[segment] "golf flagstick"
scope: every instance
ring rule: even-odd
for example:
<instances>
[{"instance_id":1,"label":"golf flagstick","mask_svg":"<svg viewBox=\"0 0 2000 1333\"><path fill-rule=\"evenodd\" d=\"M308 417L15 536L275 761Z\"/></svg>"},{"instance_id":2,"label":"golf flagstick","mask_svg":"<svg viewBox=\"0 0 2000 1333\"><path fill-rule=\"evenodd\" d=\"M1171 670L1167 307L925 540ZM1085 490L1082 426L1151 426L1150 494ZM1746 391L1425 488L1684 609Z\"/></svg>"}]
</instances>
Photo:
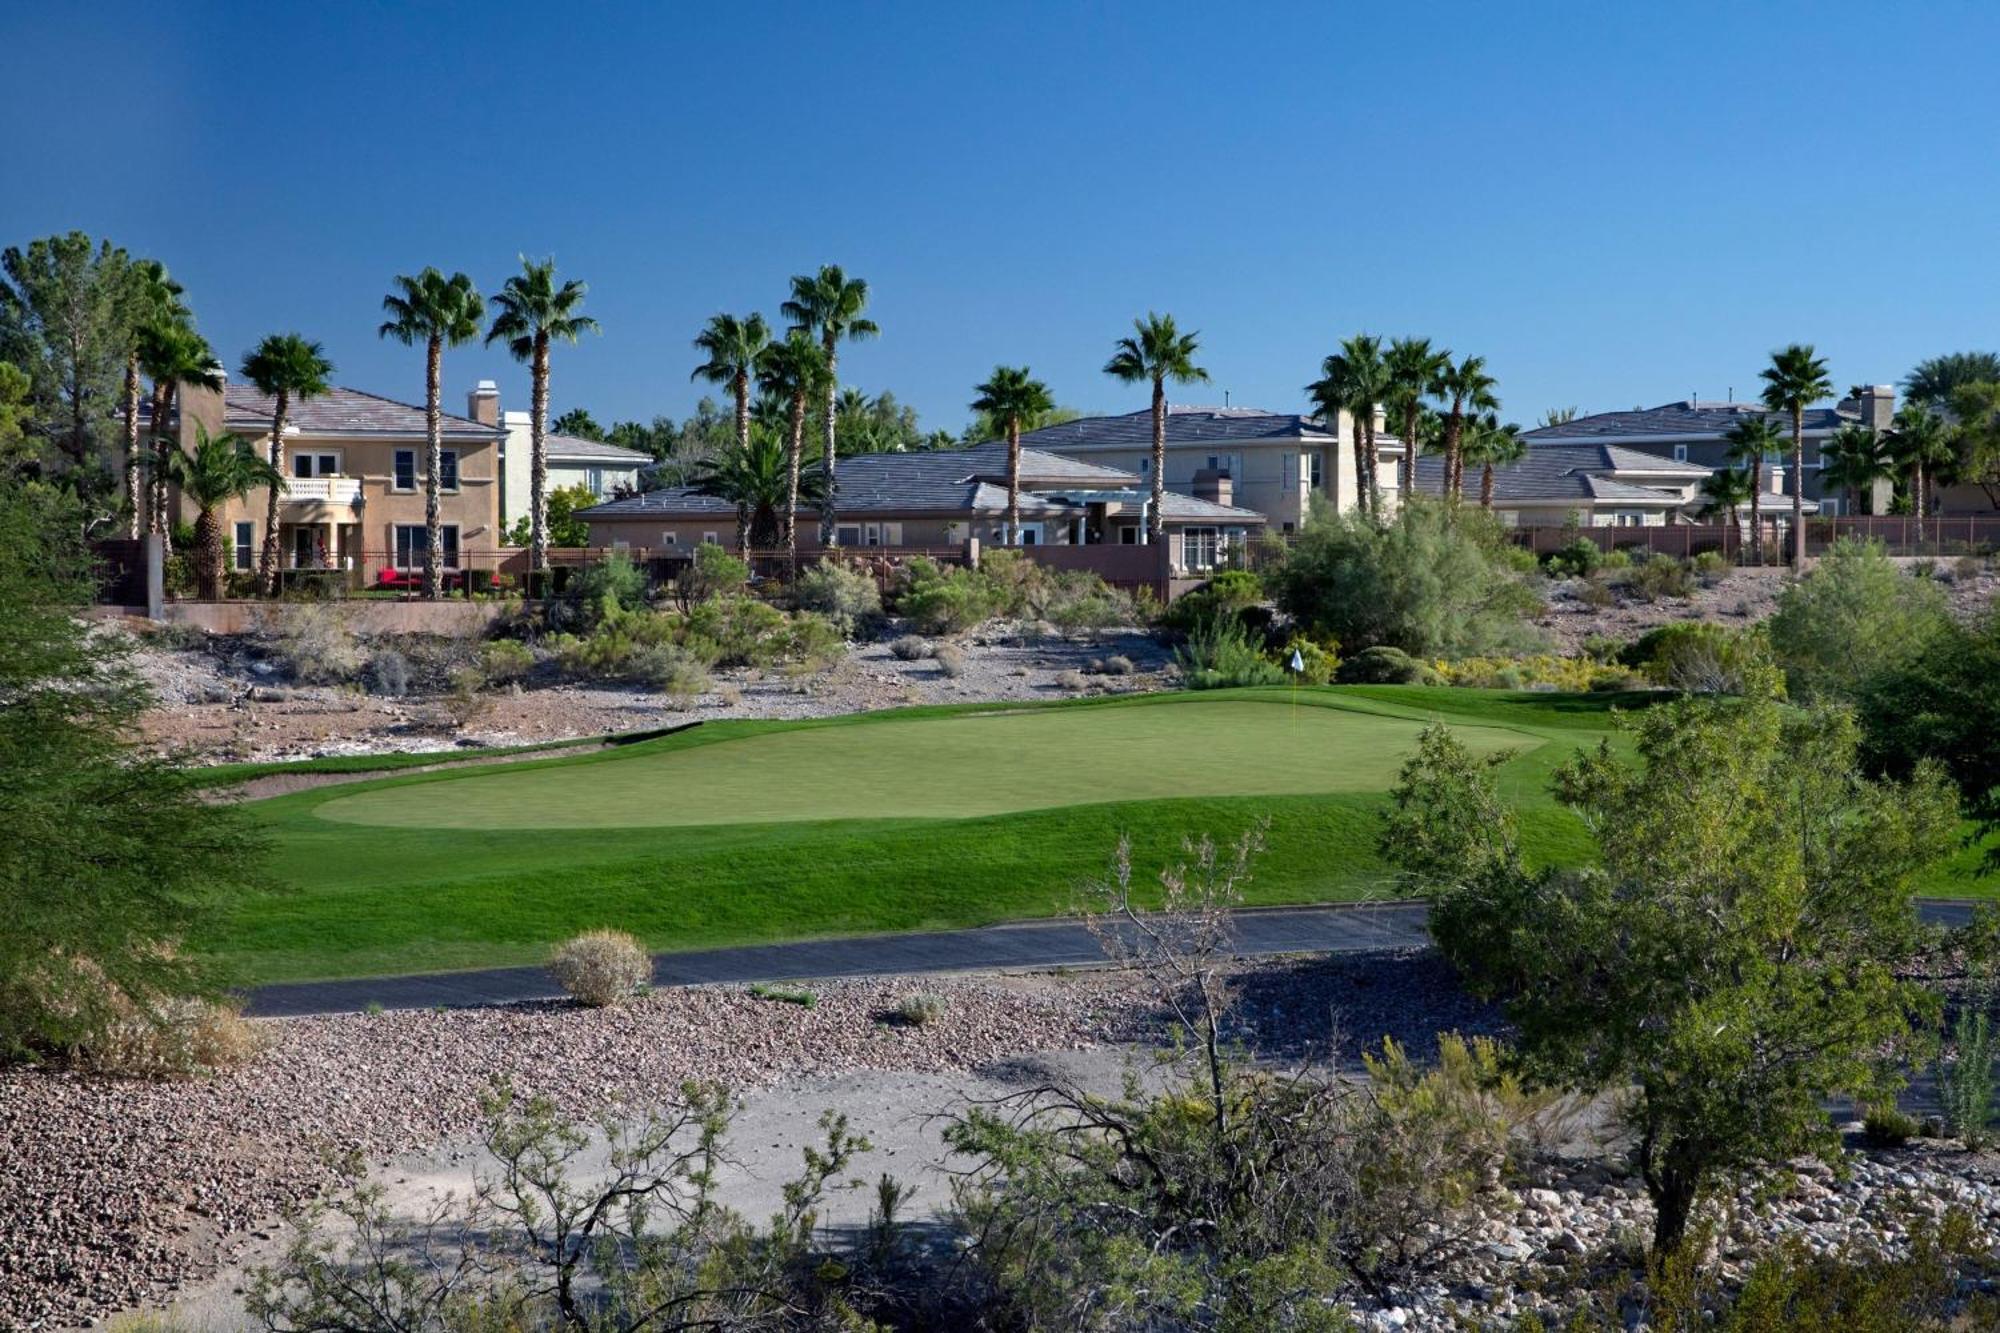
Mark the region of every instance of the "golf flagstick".
<instances>
[{"instance_id":1,"label":"golf flagstick","mask_svg":"<svg viewBox=\"0 0 2000 1333\"><path fill-rule=\"evenodd\" d=\"M1296 691L1298 679L1302 673L1304 665L1300 649L1295 647L1291 656L1289 667L1292 674L1292 723L1294 731L1296 727Z\"/></svg>"}]
</instances>

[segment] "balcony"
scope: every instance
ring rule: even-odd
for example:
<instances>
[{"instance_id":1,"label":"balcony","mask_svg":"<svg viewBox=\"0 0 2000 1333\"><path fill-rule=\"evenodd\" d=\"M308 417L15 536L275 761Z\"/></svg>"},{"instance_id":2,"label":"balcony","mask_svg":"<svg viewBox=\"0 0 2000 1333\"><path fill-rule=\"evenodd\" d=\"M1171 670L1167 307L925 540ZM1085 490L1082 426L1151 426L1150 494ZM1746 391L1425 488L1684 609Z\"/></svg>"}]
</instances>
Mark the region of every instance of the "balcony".
<instances>
[{"instance_id":1,"label":"balcony","mask_svg":"<svg viewBox=\"0 0 2000 1333\"><path fill-rule=\"evenodd\" d=\"M361 498L361 479L357 477L319 476L310 478L290 477L282 499L289 504L355 505Z\"/></svg>"}]
</instances>

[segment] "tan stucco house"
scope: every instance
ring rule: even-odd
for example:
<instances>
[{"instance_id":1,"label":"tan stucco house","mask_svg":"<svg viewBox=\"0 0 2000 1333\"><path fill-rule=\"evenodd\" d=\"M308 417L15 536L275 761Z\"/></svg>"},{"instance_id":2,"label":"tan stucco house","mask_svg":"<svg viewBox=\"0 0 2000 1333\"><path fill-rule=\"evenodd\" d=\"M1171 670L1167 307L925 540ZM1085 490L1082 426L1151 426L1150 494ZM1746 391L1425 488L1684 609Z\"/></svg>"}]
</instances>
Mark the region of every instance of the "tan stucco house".
<instances>
[{"instance_id":1,"label":"tan stucco house","mask_svg":"<svg viewBox=\"0 0 2000 1333\"><path fill-rule=\"evenodd\" d=\"M352 389L336 387L328 394L290 405L283 455L288 488L279 497L280 558L283 569L346 570L373 582L384 569L421 569L425 550L425 409ZM497 394L485 399L475 393L469 405L478 416L442 415L441 513L446 568L492 568L501 556L499 472L501 438ZM227 430L253 443L261 454L268 448L273 403L252 386L229 383L220 392L182 385L176 430L184 448L192 446L197 421L213 435ZM262 487L222 512L228 569L245 572L256 568L264 535L269 494ZM192 521L193 509L176 495L177 515Z\"/></svg>"}]
</instances>

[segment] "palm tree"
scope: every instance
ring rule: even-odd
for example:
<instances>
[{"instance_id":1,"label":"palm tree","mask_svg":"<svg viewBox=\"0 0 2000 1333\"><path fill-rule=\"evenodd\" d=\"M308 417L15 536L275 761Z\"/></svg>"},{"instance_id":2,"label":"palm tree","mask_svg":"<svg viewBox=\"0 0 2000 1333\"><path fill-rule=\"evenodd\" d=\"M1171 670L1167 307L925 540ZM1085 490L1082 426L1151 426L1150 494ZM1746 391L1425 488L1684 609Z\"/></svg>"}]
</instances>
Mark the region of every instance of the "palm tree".
<instances>
[{"instance_id":1,"label":"palm tree","mask_svg":"<svg viewBox=\"0 0 2000 1333\"><path fill-rule=\"evenodd\" d=\"M486 336L485 343L505 342L511 355L531 368L530 569L537 572L546 567L548 558L546 430L550 347L556 339L576 344L584 333L601 332L597 320L579 312L588 287L575 279L556 285L554 258L538 262L522 257L523 272L510 277L492 300L498 312Z\"/></svg>"},{"instance_id":2,"label":"palm tree","mask_svg":"<svg viewBox=\"0 0 2000 1333\"><path fill-rule=\"evenodd\" d=\"M814 275L797 275L791 279L791 296L780 309L794 331L819 337L824 360L824 412L821 461L824 479L819 502L822 545L829 549L837 547L837 501L838 348L841 341L860 341L880 333L877 324L862 316L870 294L865 280L847 278L840 266L826 265Z\"/></svg>"},{"instance_id":3,"label":"palm tree","mask_svg":"<svg viewBox=\"0 0 2000 1333\"><path fill-rule=\"evenodd\" d=\"M1147 542L1156 545L1165 542L1163 517L1166 426L1168 407L1164 384L1169 378L1181 384L1208 380L1208 373L1193 362L1199 347L1197 332L1180 333L1171 314L1150 313L1143 319L1134 319L1135 335L1119 339L1103 372L1127 384L1150 382L1152 438L1151 461L1151 494L1147 523Z\"/></svg>"},{"instance_id":4,"label":"palm tree","mask_svg":"<svg viewBox=\"0 0 2000 1333\"><path fill-rule=\"evenodd\" d=\"M165 457L164 474L198 510L195 526L196 570L199 595L206 601L218 598L223 577L224 543L217 511L229 502L241 500L258 488L267 488L274 496L286 488L285 476L274 462L259 456L251 443L232 433L211 437L204 424L196 422L196 442L191 452L173 448Z\"/></svg>"},{"instance_id":5,"label":"palm tree","mask_svg":"<svg viewBox=\"0 0 2000 1333\"><path fill-rule=\"evenodd\" d=\"M1705 502L1698 511L1698 516L1710 519L1726 514L1732 527L1739 526L1739 511L1743 505L1752 501L1755 494L1755 485L1748 470L1741 468L1721 468L1712 472L1700 482L1699 491Z\"/></svg>"},{"instance_id":6,"label":"palm tree","mask_svg":"<svg viewBox=\"0 0 2000 1333\"><path fill-rule=\"evenodd\" d=\"M1820 482L1823 493L1828 489L1843 490L1852 494L1855 512L1872 511L1870 501L1875 483L1893 477L1897 468L1889 448L1889 439L1856 421L1842 425L1821 448Z\"/></svg>"},{"instance_id":7,"label":"palm tree","mask_svg":"<svg viewBox=\"0 0 2000 1333\"><path fill-rule=\"evenodd\" d=\"M1443 371L1451 363L1449 350L1433 349L1428 338L1402 338L1391 343L1385 357L1389 378L1385 405L1398 422L1399 433L1404 441L1404 456L1401 471L1401 491L1406 498L1415 492L1415 468L1421 417L1430 400L1441 392Z\"/></svg>"},{"instance_id":8,"label":"palm tree","mask_svg":"<svg viewBox=\"0 0 2000 1333\"><path fill-rule=\"evenodd\" d=\"M744 549L777 547L780 539L783 513L793 497L792 486L797 484L799 497L817 503L824 473L799 476L792 470L787 446L774 435L754 431L748 444L735 447L699 465L690 489L694 494L725 500L736 507L740 544Z\"/></svg>"},{"instance_id":9,"label":"palm tree","mask_svg":"<svg viewBox=\"0 0 2000 1333\"><path fill-rule=\"evenodd\" d=\"M139 340L140 367L152 381L153 466L148 491L148 533L165 536L169 529L166 468L168 455L175 447L169 420L179 386L184 383L219 391L224 383L222 368L208 343L186 321L164 320L144 329Z\"/></svg>"},{"instance_id":10,"label":"palm tree","mask_svg":"<svg viewBox=\"0 0 2000 1333\"><path fill-rule=\"evenodd\" d=\"M782 511L781 545L796 557L797 545L797 517L801 487L800 479L808 403L821 392L829 376L824 350L805 331L793 330L782 340L769 343L760 355L758 367L759 385L765 392L788 403L788 418L785 431L787 484Z\"/></svg>"},{"instance_id":11,"label":"palm tree","mask_svg":"<svg viewBox=\"0 0 2000 1333\"><path fill-rule=\"evenodd\" d=\"M156 260L140 260L128 269L123 294L122 325L128 332L123 392L125 493L128 511L128 536L135 539L141 535L145 511L140 438L141 348L146 330L160 323L191 324L192 314L182 300L183 288L169 277L165 266Z\"/></svg>"},{"instance_id":12,"label":"palm tree","mask_svg":"<svg viewBox=\"0 0 2000 1333\"><path fill-rule=\"evenodd\" d=\"M1482 465L1480 506L1489 512L1494 508L1495 469L1519 462L1527 453L1527 445L1521 434L1521 429L1517 423L1501 424L1494 413L1487 413L1468 422L1462 447L1465 460Z\"/></svg>"},{"instance_id":13,"label":"palm tree","mask_svg":"<svg viewBox=\"0 0 2000 1333\"><path fill-rule=\"evenodd\" d=\"M1792 344L1772 354L1771 364L1759 373L1766 386L1761 399L1770 411L1789 413L1791 419L1793 503L1792 563L1795 570L1803 570L1806 536L1803 518L1803 414L1806 407L1834 392L1824 359L1817 357L1811 344Z\"/></svg>"},{"instance_id":14,"label":"palm tree","mask_svg":"<svg viewBox=\"0 0 2000 1333\"><path fill-rule=\"evenodd\" d=\"M1381 509L1377 469L1379 455L1375 442L1375 411L1390 390L1390 371L1382 356L1379 338L1364 334L1345 339L1339 352L1323 358L1321 378L1306 387L1306 393L1337 434L1339 415L1344 409L1352 417L1354 434L1353 447L1358 486L1357 501L1361 513L1379 518Z\"/></svg>"},{"instance_id":15,"label":"palm tree","mask_svg":"<svg viewBox=\"0 0 2000 1333\"><path fill-rule=\"evenodd\" d=\"M291 399L302 401L328 393L333 367L320 345L294 333L268 335L242 359L241 373L262 393L273 398L273 408L268 454L270 467L281 477L284 472L284 438ZM268 492L265 529L258 569L260 591L268 597L278 591L280 504L278 487ZM432 415L432 469L436 469L437 447L435 383L433 379ZM434 494L432 501L432 533L436 535Z\"/></svg>"},{"instance_id":16,"label":"palm tree","mask_svg":"<svg viewBox=\"0 0 2000 1333\"><path fill-rule=\"evenodd\" d=\"M715 314L694 341L696 349L705 353L708 359L691 373L691 377L729 388L734 398L738 450L748 450L750 435L750 403L752 378L756 374L759 358L771 341L770 330L760 313L753 313L746 318L725 314Z\"/></svg>"},{"instance_id":17,"label":"palm tree","mask_svg":"<svg viewBox=\"0 0 2000 1333\"><path fill-rule=\"evenodd\" d=\"M1948 466L1955 456L1951 432L1943 418L1922 403L1912 402L1897 411L1892 423L1889 446L1893 461L1908 473L1912 511L1917 520L1917 540L1923 541L1925 519L1928 509L1930 483L1938 470Z\"/></svg>"},{"instance_id":18,"label":"palm tree","mask_svg":"<svg viewBox=\"0 0 2000 1333\"><path fill-rule=\"evenodd\" d=\"M424 562L424 596L433 600L441 596L443 552L440 493L442 465L442 356L446 347L468 344L479 336L485 303L469 275L457 271L448 280L435 267L427 267L414 278L399 274L394 280L400 292L385 296L381 308L392 317L379 325L378 336L395 339L408 346L422 342L426 349L426 463L425 470L426 538Z\"/></svg>"},{"instance_id":19,"label":"palm tree","mask_svg":"<svg viewBox=\"0 0 2000 1333\"><path fill-rule=\"evenodd\" d=\"M979 396L969 405L973 411L987 414L1004 424L1008 448L1008 497L1005 524L1005 543L1010 546L1019 544L1019 514L1021 439L1023 423L1053 409L1054 401L1045 383L1032 378L1028 367L997 366L988 380L975 388Z\"/></svg>"},{"instance_id":20,"label":"palm tree","mask_svg":"<svg viewBox=\"0 0 2000 1333\"><path fill-rule=\"evenodd\" d=\"M1909 402L1938 411L1948 408L1955 393L1963 385L1980 382L2000 382L2000 354L1974 351L1945 354L1928 358L1912 369L1902 383Z\"/></svg>"},{"instance_id":21,"label":"palm tree","mask_svg":"<svg viewBox=\"0 0 2000 1333\"><path fill-rule=\"evenodd\" d=\"M1752 487L1750 498L1753 557L1761 564L1764 559L1763 532L1761 520L1761 496L1763 492L1763 465L1766 458L1777 451L1782 441L1782 436L1771 418L1760 415L1743 419L1732 427L1725 437L1731 460L1745 465Z\"/></svg>"},{"instance_id":22,"label":"palm tree","mask_svg":"<svg viewBox=\"0 0 2000 1333\"><path fill-rule=\"evenodd\" d=\"M1450 406L1445 421L1444 444L1444 492L1451 500L1461 498L1463 487L1462 439L1467 412L1498 411L1500 403L1493 391L1498 381L1485 372L1485 358L1470 355L1455 363L1447 362L1440 376L1440 395L1449 399Z\"/></svg>"}]
</instances>

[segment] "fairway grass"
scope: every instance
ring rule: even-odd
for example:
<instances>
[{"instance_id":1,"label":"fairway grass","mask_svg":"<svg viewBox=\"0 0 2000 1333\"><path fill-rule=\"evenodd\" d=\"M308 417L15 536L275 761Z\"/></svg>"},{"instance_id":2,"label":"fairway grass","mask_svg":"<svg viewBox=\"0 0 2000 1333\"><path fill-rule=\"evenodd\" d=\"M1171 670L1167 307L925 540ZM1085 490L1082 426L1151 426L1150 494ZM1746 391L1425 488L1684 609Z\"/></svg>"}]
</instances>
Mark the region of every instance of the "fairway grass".
<instances>
[{"instance_id":1,"label":"fairway grass","mask_svg":"<svg viewBox=\"0 0 2000 1333\"><path fill-rule=\"evenodd\" d=\"M1519 813L1524 851L1536 864L1575 863L1590 855L1582 825L1547 794L1551 771L1579 747L1613 737L1613 706L1643 706L1651 696L1564 696L1404 687L1285 689L1132 696L1044 705L910 709L801 722L720 722L589 755L405 775L296 793L244 807L271 840L270 887L236 899L195 946L235 985L540 963L553 943L589 927L623 928L657 952L832 935L965 927L1068 912L1086 881L1103 873L1119 836L1131 838L1136 882L1148 890L1190 837L1226 842L1267 819L1267 848L1244 895L1251 906L1395 897L1401 886L1373 850L1387 791L1425 723L1441 719L1481 753L1508 752L1496 776ZM1927 893L1988 894L1974 851L1941 870Z\"/></svg>"}]
</instances>

